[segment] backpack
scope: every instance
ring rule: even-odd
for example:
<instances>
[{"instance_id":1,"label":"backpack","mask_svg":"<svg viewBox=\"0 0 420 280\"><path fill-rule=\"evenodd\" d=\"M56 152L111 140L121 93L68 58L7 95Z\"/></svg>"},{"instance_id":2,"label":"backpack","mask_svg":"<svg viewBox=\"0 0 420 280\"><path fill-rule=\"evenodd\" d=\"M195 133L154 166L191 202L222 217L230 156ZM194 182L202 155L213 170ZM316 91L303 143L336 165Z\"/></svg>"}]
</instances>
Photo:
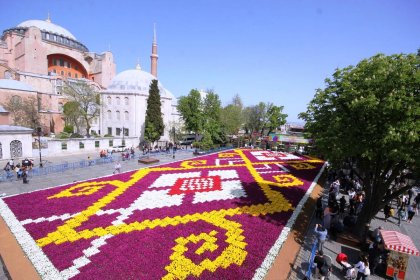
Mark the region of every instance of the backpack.
<instances>
[{"instance_id":1,"label":"backpack","mask_svg":"<svg viewBox=\"0 0 420 280\"><path fill-rule=\"evenodd\" d=\"M370 269L367 265L364 270L364 274L365 276L369 276L371 274Z\"/></svg>"}]
</instances>

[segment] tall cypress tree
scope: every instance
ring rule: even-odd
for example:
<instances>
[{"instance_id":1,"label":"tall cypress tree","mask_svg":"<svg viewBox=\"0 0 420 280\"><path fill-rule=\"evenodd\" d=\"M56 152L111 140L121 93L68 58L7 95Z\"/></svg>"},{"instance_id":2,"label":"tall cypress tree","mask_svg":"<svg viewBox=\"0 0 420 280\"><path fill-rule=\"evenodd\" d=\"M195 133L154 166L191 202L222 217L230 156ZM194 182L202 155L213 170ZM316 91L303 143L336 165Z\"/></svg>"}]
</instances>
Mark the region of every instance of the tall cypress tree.
<instances>
[{"instance_id":1,"label":"tall cypress tree","mask_svg":"<svg viewBox=\"0 0 420 280\"><path fill-rule=\"evenodd\" d=\"M152 80L149 90L149 96L147 102L147 106L145 122L145 139L151 142L155 142L160 138L164 131L164 125L161 111L161 107L160 94L158 86L158 80Z\"/></svg>"}]
</instances>

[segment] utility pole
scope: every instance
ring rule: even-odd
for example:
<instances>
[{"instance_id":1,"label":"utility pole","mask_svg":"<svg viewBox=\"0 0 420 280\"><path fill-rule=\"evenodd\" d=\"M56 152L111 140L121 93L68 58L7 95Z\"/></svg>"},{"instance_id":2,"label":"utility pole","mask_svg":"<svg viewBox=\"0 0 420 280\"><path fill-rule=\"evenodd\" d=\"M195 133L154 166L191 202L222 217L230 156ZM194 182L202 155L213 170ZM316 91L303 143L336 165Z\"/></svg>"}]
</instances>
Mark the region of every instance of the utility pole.
<instances>
[{"instance_id":1,"label":"utility pole","mask_svg":"<svg viewBox=\"0 0 420 280\"><path fill-rule=\"evenodd\" d=\"M41 138L40 140L41 132L42 128L41 127L37 127L38 142L39 154L40 167L42 168L43 166L41 152Z\"/></svg>"}]
</instances>

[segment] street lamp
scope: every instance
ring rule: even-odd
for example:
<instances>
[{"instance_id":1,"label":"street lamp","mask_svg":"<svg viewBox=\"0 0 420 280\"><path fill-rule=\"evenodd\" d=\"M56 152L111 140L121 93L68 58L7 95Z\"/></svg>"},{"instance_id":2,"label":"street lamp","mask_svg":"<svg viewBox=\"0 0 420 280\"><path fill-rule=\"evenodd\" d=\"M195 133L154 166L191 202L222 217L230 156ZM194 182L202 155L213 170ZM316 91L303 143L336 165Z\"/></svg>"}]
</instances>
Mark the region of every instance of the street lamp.
<instances>
[{"instance_id":1,"label":"street lamp","mask_svg":"<svg viewBox=\"0 0 420 280\"><path fill-rule=\"evenodd\" d=\"M172 128L173 136L173 143L174 141L173 146L173 159L175 159L176 143L176 136L175 131L176 133L175 127Z\"/></svg>"},{"instance_id":2,"label":"street lamp","mask_svg":"<svg viewBox=\"0 0 420 280\"><path fill-rule=\"evenodd\" d=\"M42 168L43 166L41 152L41 138L40 140L41 132L42 128L41 127L37 127L38 142L39 154L40 167Z\"/></svg>"},{"instance_id":3,"label":"street lamp","mask_svg":"<svg viewBox=\"0 0 420 280\"><path fill-rule=\"evenodd\" d=\"M124 127L123 125L122 130L123 140L122 138L123 145L125 145L125 141L124 136L125 132L124 134Z\"/></svg>"}]
</instances>

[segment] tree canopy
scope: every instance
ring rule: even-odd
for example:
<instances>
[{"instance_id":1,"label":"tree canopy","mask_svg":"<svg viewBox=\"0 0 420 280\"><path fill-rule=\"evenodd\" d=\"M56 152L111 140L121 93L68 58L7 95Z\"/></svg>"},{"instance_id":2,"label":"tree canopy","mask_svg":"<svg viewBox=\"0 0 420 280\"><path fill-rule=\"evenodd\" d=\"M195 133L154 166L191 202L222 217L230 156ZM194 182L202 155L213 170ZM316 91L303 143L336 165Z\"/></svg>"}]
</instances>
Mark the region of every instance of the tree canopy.
<instances>
[{"instance_id":1,"label":"tree canopy","mask_svg":"<svg viewBox=\"0 0 420 280\"><path fill-rule=\"evenodd\" d=\"M206 139L206 141L219 144L225 142L224 130L221 125L220 117L221 111L221 102L218 95L212 90L208 90L203 102L203 130L209 134L203 134L203 138L210 136L212 141Z\"/></svg>"},{"instance_id":2,"label":"tree canopy","mask_svg":"<svg viewBox=\"0 0 420 280\"><path fill-rule=\"evenodd\" d=\"M413 54L403 54L387 56L380 54L363 60L355 66L351 66L341 69L337 69L331 77L325 80L326 85L324 89L318 89L313 99L309 104L306 112L299 115L306 123L305 127L320 154L337 166L344 161L351 161L354 165L354 172L362 180L366 194L365 203L358 220L360 224L370 221L379 210L389 201L396 196L407 190L409 185L396 190L392 195L385 195L392 182L407 168L418 172L419 157L420 103L420 57Z\"/></svg>"},{"instance_id":3,"label":"tree canopy","mask_svg":"<svg viewBox=\"0 0 420 280\"><path fill-rule=\"evenodd\" d=\"M70 101L66 103L65 103L63 107L63 112L65 119L66 124L67 126L76 127L76 132L80 134L80 128L82 124L82 121L80 117L81 115L81 110L78 102L74 101ZM73 133L74 131L70 132Z\"/></svg>"},{"instance_id":4,"label":"tree canopy","mask_svg":"<svg viewBox=\"0 0 420 280\"><path fill-rule=\"evenodd\" d=\"M70 106L73 106L77 104L79 108L73 108L75 112L72 113L78 112L86 128L86 135L90 137L90 131L92 120L99 117L100 111L100 95L95 89L93 85L88 83L84 81L79 81L75 82L67 82L64 88L64 92L67 97L69 97L70 101L75 102Z\"/></svg>"},{"instance_id":5,"label":"tree canopy","mask_svg":"<svg viewBox=\"0 0 420 280\"><path fill-rule=\"evenodd\" d=\"M242 102L239 96L240 95L235 95L231 103L221 109L220 119L221 123L225 130L228 135L236 135L242 126L244 119L242 113L243 107Z\"/></svg>"},{"instance_id":6,"label":"tree canopy","mask_svg":"<svg viewBox=\"0 0 420 280\"><path fill-rule=\"evenodd\" d=\"M145 139L151 142L154 142L160 139L161 136L164 132L164 126L161 109L161 105L160 94L158 86L158 80L152 80L149 90L149 96L147 100L147 107L145 121Z\"/></svg>"},{"instance_id":7,"label":"tree canopy","mask_svg":"<svg viewBox=\"0 0 420 280\"><path fill-rule=\"evenodd\" d=\"M283 114L282 111L284 107L282 106L277 106L269 102L265 103L261 102L259 104L252 106L244 108L245 124L244 126L247 133L259 132L262 135L267 135L274 131L282 125L286 123L287 114Z\"/></svg>"},{"instance_id":8,"label":"tree canopy","mask_svg":"<svg viewBox=\"0 0 420 280\"><path fill-rule=\"evenodd\" d=\"M34 129L41 126L41 119L40 115L38 111L38 103L35 97L22 98L17 96L13 96L6 104L4 104L5 109L9 111L12 115L13 124L16 125L32 128Z\"/></svg>"},{"instance_id":9,"label":"tree canopy","mask_svg":"<svg viewBox=\"0 0 420 280\"><path fill-rule=\"evenodd\" d=\"M192 89L187 96L181 96L179 99L177 108L180 113L185 124L186 129L195 133L196 135L196 140L199 133L202 132L204 119L202 110L203 106L200 93L197 89Z\"/></svg>"}]
</instances>

